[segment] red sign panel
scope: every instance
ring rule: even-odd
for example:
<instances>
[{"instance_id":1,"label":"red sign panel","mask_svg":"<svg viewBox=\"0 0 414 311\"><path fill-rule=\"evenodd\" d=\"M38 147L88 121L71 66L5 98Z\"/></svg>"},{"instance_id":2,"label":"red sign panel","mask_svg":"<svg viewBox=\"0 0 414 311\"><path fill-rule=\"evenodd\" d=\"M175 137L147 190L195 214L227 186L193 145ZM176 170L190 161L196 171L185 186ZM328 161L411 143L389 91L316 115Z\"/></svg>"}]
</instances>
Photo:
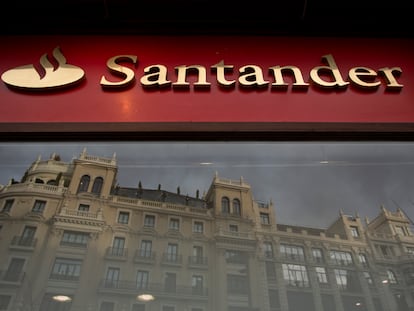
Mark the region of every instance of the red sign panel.
<instances>
[{"instance_id":1,"label":"red sign panel","mask_svg":"<svg viewBox=\"0 0 414 311\"><path fill-rule=\"evenodd\" d=\"M31 37L20 36L16 37L3 37L0 52L0 123L103 122L263 122L288 123L303 122L414 123L414 40L404 39L298 38L268 37L227 37L101 36L51 36Z\"/></svg>"}]
</instances>

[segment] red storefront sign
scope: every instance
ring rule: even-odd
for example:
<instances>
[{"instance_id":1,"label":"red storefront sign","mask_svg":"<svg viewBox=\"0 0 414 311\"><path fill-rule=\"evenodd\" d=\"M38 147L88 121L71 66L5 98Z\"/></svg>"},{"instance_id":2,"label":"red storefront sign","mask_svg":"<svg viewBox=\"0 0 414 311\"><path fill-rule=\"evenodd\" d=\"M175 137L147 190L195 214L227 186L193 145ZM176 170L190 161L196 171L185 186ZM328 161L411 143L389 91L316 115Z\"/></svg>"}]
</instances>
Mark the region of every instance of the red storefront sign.
<instances>
[{"instance_id":1,"label":"red storefront sign","mask_svg":"<svg viewBox=\"0 0 414 311\"><path fill-rule=\"evenodd\" d=\"M179 36L175 37L155 36L45 36L36 37L14 36L3 37L0 52L0 72L3 76L0 88L0 123L87 123L196 122L315 123L413 123L414 118L414 45L412 40L404 39L328 38L241 37ZM13 87L6 73L11 70L21 70L20 76L27 75L27 65L32 65L43 79L61 67L70 66L83 70L83 75L71 85L60 88L49 88L47 83L32 90ZM293 67L301 72L296 75L304 81L293 80ZM123 67L111 71L109 62L112 58L114 67L117 63ZM63 58L52 54L59 45ZM47 60L41 58L47 52ZM120 70L124 71L125 75L119 75ZM328 70L336 66L337 70Z\"/></svg>"}]
</instances>

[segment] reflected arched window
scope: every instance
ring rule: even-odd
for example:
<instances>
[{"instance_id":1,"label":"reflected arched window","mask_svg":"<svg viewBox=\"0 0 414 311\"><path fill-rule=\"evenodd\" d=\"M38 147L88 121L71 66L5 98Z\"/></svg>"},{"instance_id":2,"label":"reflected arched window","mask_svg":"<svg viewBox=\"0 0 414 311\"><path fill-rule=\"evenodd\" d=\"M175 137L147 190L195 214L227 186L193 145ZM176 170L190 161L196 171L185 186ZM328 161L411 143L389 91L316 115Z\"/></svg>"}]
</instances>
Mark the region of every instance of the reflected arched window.
<instances>
[{"instance_id":1,"label":"reflected arched window","mask_svg":"<svg viewBox=\"0 0 414 311\"><path fill-rule=\"evenodd\" d=\"M389 283L393 284L397 284L397 279L395 273L391 270L387 270L387 276Z\"/></svg>"},{"instance_id":2,"label":"reflected arched window","mask_svg":"<svg viewBox=\"0 0 414 311\"><path fill-rule=\"evenodd\" d=\"M232 201L233 207L233 214L237 215L241 215L241 211L240 202L238 199L233 199L233 203Z\"/></svg>"},{"instance_id":3,"label":"reflected arched window","mask_svg":"<svg viewBox=\"0 0 414 311\"><path fill-rule=\"evenodd\" d=\"M86 175L83 175L80 181L78 188L78 193L81 192L87 192L88 190L89 185L90 181L90 176Z\"/></svg>"},{"instance_id":4,"label":"reflected arched window","mask_svg":"<svg viewBox=\"0 0 414 311\"><path fill-rule=\"evenodd\" d=\"M224 197L221 199L222 213L226 213L226 214L230 213L230 208L229 199L226 197Z\"/></svg>"},{"instance_id":5,"label":"reflected arched window","mask_svg":"<svg viewBox=\"0 0 414 311\"><path fill-rule=\"evenodd\" d=\"M48 183L46 184L51 185L57 185L57 181L55 180L50 180L46 182Z\"/></svg>"},{"instance_id":6,"label":"reflected arched window","mask_svg":"<svg viewBox=\"0 0 414 311\"><path fill-rule=\"evenodd\" d=\"M92 193L96 194L100 194L102 189L103 183L103 179L102 177L99 177L95 178L92 189Z\"/></svg>"},{"instance_id":7,"label":"reflected arched window","mask_svg":"<svg viewBox=\"0 0 414 311\"><path fill-rule=\"evenodd\" d=\"M35 183L44 184L44 181L42 179L38 178L36 178L35 181Z\"/></svg>"}]
</instances>

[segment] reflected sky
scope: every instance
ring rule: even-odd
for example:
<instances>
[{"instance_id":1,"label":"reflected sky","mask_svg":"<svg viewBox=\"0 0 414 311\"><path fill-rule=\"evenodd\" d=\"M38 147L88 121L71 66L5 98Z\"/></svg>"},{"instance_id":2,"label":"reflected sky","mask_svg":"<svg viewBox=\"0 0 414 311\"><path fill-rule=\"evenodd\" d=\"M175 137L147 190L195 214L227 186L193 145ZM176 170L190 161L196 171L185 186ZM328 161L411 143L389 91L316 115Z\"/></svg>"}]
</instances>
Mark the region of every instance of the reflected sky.
<instances>
[{"instance_id":1,"label":"reflected sky","mask_svg":"<svg viewBox=\"0 0 414 311\"><path fill-rule=\"evenodd\" d=\"M341 210L350 215L358 213L360 217L372 219L379 213L381 204L391 211L401 208L412 220L414 216L414 143L321 143L317 142L267 143L231 142L207 143L193 142L143 143L139 142L123 143L115 142L95 143L82 142L78 143L0 143L0 184L6 184L11 177L20 180L28 166L40 155L45 160L54 152L60 155L63 161L70 161L78 156L85 147L88 154L105 157L112 157L115 152L119 167L117 183L125 187L137 187L140 180L144 188L157 188L159 183L164 190L175 192L179 186L181 194L195 196L198 189L201 194L206 192L215 174L225 178L238 179L242 177L252 188L254 199L261 201L272 200L276 209L276 216L279 223L325 228L335 220Z\"/></svg>"}]
</instances>

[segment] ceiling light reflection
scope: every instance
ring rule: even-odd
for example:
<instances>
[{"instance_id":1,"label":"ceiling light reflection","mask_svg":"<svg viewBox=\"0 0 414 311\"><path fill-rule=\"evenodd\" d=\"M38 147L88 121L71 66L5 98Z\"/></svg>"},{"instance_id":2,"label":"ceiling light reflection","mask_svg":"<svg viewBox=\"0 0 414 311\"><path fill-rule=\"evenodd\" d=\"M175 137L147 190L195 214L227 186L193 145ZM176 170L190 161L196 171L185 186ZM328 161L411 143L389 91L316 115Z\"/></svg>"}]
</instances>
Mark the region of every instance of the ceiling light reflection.
<instances>
[{"instance_id":1,"label":"ceiling light reflection","mask_svg":"<svg viewBox=\"0 0 414 311\"><path fill-rule=\"evenodd\" d=\"M137 296L137 300L145 302L153 301L156 298L153 295L149 294L141 294Z\"/></svg>"}]
</instances>

